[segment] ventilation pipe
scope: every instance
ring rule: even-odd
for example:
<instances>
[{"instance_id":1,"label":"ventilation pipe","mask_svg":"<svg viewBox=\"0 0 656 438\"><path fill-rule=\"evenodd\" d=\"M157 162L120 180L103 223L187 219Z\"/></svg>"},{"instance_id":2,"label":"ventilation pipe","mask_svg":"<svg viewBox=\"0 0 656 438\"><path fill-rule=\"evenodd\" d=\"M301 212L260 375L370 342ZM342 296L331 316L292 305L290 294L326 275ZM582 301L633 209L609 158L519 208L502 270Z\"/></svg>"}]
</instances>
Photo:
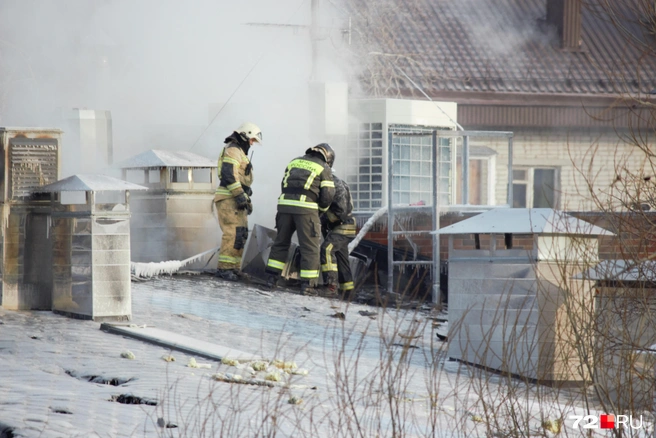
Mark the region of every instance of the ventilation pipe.
<instances>
[{"instance_id":1,"label":"ventilation pipe","mask_svg":"<svg viewBox=\"0 0 656 438\"><path fill-rule=\"evenodd\" d=\"M582 3L581 0L547 0L546 22L556 27L558 34L561 48L571 50L579 50L582 44L581 29L582 18L581 7Z\"/></svg>"}]
</instances>

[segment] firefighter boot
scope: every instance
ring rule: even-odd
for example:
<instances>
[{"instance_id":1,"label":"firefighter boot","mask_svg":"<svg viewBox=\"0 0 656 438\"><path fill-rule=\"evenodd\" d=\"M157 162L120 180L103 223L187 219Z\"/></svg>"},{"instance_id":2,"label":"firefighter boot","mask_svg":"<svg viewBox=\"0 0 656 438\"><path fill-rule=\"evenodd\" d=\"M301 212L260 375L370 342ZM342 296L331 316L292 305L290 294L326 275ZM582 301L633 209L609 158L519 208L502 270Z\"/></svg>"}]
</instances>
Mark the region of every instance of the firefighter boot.
<instances>
[{"instance_id":1,"label":"firefighter boot","mask_svg":"<svg viewBox=\"0 0 656 438\"><path fill-rule=\"evenodd\" d=\"M300 294L306 296L317 296L318 294L317 290L313 287L311 286L309 281L302 281L300 287Z\"/></svg>"},{"instance_id":2,"label":"firefighter boot","mask_svg":"<svg viewBox=\"0 0 656 438\"><path fill-rule=\"evenodd\" d=\"M261 287L263 290L270 291L275 289L277 284L277 277L273 275L269 275L267 278L266 284L262 285Z\"/></svg>"},{"instance_id":3,"label":"firefighter boot","mask_svg":"<svg viewBox=\"0 0 656 438\"><path fill-rule=\"evenodd\" d=\"M240 279L239 278L235 272L231 269L218 269L215 275L219 278L229 281L237 281Z\"/></svg>"},{"instance_id":4,"label":"firefighter boot","mask_svg":"<svg viewBox=\"0 0 656 438\"><path fill-rule=\"evenodd\" d=\"M321 296L330 298L337 297L338 295L337 287L333 284L325 284L321 289Z\"/></svg>"}]
</instances>

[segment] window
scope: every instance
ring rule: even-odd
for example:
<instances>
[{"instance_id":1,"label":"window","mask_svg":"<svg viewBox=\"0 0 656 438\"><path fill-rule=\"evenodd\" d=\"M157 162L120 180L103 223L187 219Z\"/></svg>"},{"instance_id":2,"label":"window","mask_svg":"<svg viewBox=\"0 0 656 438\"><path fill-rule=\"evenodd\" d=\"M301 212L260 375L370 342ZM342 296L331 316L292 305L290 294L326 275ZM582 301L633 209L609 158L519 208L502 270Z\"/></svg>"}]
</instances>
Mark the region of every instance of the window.
<instances>
[{"instance_id":1,"label":"window","mask_svg":"<svg viewBox=\"0 0 656 438\"><path fill-rule=\"evenodd\" d=\"M143 184L145 181L145 173L146 171L142 169L130 169L126 170L126 180L129 182L139 184Z\"/></svg>"},{"instance_id":2,"label":"window","mask_svg":"<svg viewBox=\"0 0 656 438\"><path fill-rule=\"evenodd\" d=\"M427 204L432 204L432 135L423 136L393 137L392 152L393 160L392 203L397 204L410 204L423 201ZM440 178L439 195L439 204L446 205L451 204L451 182L452 160L451 143L448 138L438 138L438 173ZM409 125L391 125L390 130L394 132L420 133L425 132L429 133L435 128Z\"/></svg>"},{"instance_id":3,"label":"window","mask_svg":"<svg viewBox=\"0 0 656 438\"><path fill-rule=\"evenodd\" d=\"M194 168L192 172L192 177L194 182L197 183L210 183L211 181L211 173L212 169L202 168Z\"/></svg>"},{"instance_id":4,"label":"window","mask_svg":"<svg viewBox=\"0 0 656 438\"><path fill-rule=\"evenodd\" d=\"M64 192L60 192L59 197L60 202L62 205L85 204L87 203L86 196L86 191L66 191Z\"/></svg>"},{"instance_id":5,"label":"window","mask_svg":"<svg viewBox=\"0 0 656 438\"><path fill-rule=\"evenodd\" d=\"M468 203L471 205L494 205L495 176L496 156L496 151L486 146L474 145L469 145L469 166ZM456 199L455 204L459 204L463 203L462 145L460 143L457 147L457 154L456 177L455 183L456 187Z\"/></svg>"},{"instance_id":6,"label":"window","mask_svg":"<svg viewBox=\"0 0 656 438\"><path fill-rule=\"evenodd\" d=\"M96 204L124 204L126 201L125 195L126 191L116 190L114 191L100 191L96 192L95 200Z\"/></svg>"},{"instance_id":7,"label":"window","mask_svg":"<svg viewBox=\"0 0 656 438\"><path fill-rule=\"evenodd\" d=\"M159 183L160 181L160 169L153 169L148 171L148 182L151 183Z\"/></svg>"},{"instance_id":8,"label":"window","mask_svg":"<svg viewBox=\"0 0 656 438\"><path fill-rule=\"evenodd\" d=\"M557 168L517 168L513 170L513 207L520 208L557 208L558 204L558 197L559 173Z\"/></svg>"},{"instance_id":9,"label":"window","mask_svg":"<svg viewBox=\"0 0 656 438\"><path fill-rule=\"evenodd\" d=\"M346 170L346 180L349 185L354 205L354 211L375 211L382 207L383 203L383 138L382 123L363 123L350 128L348 142L348 166Z\"/></svg>"},{"instance_id":10,"label":"window","mask_svg":"<svg viewBox=\"0 0 656 438\"><path fill-rule=\"evenodd\" d=\"M174 183L188 183L189 181L189 169L187 168L171 168L170 173L171 171L171 182Z\"/></svg>"},{"instance_id":11,"label":"window","mask_svg":"<svg viewBox=\"0 0 656 438\"><path fill-rule=\"evenodd\" d=\"M383 127L382 123L362 123L350 126L348 140L348 162L346 172L346 180L350 187L355 211L364 212L373 212L387 204L387 194L383 192L387 176L387 169L383 167L389 150L384 149ZM392 146L394 177L392 183L392 195L394 203L408 204L423 201L428 204L432 202L431 176L432 172L432 135L394 138ZM452 174L452 162L451 141L447 138L439 138L439 158L438 171L440 175L440 203L451 204ZM389 130L393 132L417 133L422 132L430 133L435 128L415 125L390 125Z\"/></svg>"}]
</instances>

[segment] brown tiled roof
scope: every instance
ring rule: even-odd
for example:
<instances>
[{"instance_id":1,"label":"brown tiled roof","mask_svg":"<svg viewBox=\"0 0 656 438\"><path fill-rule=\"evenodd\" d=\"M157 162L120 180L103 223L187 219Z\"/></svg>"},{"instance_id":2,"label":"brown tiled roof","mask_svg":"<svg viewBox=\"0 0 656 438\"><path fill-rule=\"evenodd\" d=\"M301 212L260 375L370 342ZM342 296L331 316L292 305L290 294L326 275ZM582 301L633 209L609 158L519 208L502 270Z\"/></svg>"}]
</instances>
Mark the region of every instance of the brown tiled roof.
<instances>
[{"instance_id":1,"label":"brown tiled roof","mask_svg":"<svg viewBox=\"0 0 656 438\"><path fill-rule=\"evenodd\" d=\"M393 27L392 37L376 36L376 46L381 53L394 54L385 60L369 46L366 50L370 73L363 75L364 84L371 86L371 75L398 75L401 94L417 94L410 83L402 77L397 66L430 95L435 96L450 92L549 94L600 96L642 92L647 93L656 87L656 60L653 55L640 60L639 50L625 41L617 28L605 18L584 7L582 13L581 50L562 49L554 27L546 24L546 0L395 0L400 7L398 14L389 14L387 25ZM639 36L638 26L628 25L627 30ZM650 43L656 42L653 35L649 35Z\"/></svg>"}]
</instances>

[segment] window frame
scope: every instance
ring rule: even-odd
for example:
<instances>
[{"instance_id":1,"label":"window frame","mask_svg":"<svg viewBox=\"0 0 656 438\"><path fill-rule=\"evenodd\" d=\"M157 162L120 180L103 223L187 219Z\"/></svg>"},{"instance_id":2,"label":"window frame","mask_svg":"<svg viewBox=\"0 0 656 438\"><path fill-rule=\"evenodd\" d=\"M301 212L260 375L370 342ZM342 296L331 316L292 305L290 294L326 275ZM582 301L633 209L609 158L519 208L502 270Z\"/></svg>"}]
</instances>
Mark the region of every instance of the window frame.
<instances>
[{"instance_id":1,"label":"window frame","mask_svg":"<svg viewBox=\"0 0 656 438\"><path fill-rule=\"evenodd\" d=\"M560 180L561 169L557 166L528 166L518 165L513 167L513 173L516 171L526 171L526 175L525 179L520 179L516 180L513 174L512 184L513 192L515 185L521 184L526 185L526 207L516 207L519 208L534 208L535 175L535 170L550 170L554 171L554 187L552 188L553 192L554 205L549 208L559 209L560 203L560 189L561 185ZM515 198L513 195L513 205L515 202Z\"/></svg>"}]
</instances>

